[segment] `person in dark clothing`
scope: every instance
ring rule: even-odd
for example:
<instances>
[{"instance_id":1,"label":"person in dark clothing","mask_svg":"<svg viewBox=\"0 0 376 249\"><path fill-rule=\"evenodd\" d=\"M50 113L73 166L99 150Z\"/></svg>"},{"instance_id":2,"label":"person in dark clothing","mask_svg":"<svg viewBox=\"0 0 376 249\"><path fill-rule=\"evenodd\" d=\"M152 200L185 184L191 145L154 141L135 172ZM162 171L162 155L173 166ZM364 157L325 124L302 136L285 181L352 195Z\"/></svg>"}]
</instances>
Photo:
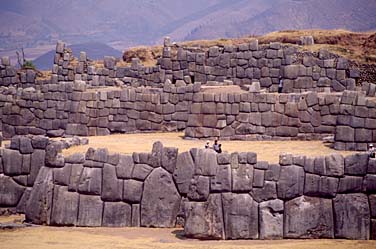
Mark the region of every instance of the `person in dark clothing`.
<instances>
[{"instance_id":1,"label":"person in dark clothing","mask_svg":"<svg viewBox=\"0 0 376 249\"><path fill-rule=\"evenodd\" d=\"M282 93L283 85L283 81L281 76L279 76L279 82L278 89L278 93Z\"/></svg>"},{"instance_id":2,"label":"person in dark clothing","mask_svg":"<svg viewBox=\"0 0 376 249\"><path fill-rule=\"evenodd\" d=\"M222 146L221 148L222 144L220 144L218 145L218 149L217 153L222 153Z\"/></svg>"},{"instance_id":3,"label":"person in dark clothing","mask_svg":"<svg viewBox=\"0 0 376 249\"><path fill-rule=\"evenodd\" d=\"M374 144L370 144L369 147L369 157L373 159L375 159L376 157L376 150L373 145Z\"/></svg>"},{"instance_id":4,"label":"person in dark clothing","mask_svg":"<svg viewBox=\"0 0 376 249\"><path fill-rule=\"evenodd\" d=\"M215 140L213 146L214 151L218 152L220 147L219 148L218 140Z\"/></svg>"}]
</instances>

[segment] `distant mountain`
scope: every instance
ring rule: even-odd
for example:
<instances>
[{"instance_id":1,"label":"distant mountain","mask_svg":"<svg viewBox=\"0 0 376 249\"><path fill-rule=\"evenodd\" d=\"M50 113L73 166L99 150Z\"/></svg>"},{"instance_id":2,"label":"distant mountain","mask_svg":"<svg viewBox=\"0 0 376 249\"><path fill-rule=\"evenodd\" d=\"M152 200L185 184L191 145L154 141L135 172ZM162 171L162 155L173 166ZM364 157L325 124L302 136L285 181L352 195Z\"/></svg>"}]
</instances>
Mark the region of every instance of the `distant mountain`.
<instances>
[{"instance_id":1,"label":"distant mountain","mask_svg":"<svg viewBox=\"0 0 376 249\"><path fill-rule=\"evenodd\" d=\"M119 51L105 44L101 43L91 42L93 43L85 43L67 46L72 49L73 55L78 58L81 51L86 51L88 58L94 60L103 59L104 56L113 56L118 58L122 56L122 52ZM53 64L55 51L54 50L46 53L40 56L33 61L37 68L41 70L46 70L51 69Z\"/></svg>"},{"instance_id":2,"label":"distant mountain","mask_svg":"<svg viewBox=\"0 0 376 249\"><path fill-rule=\"evenodd\" d=\"M105 43L120 49L138 45L150 45L161 42L164 36L169 35L174 40L179 41L199 39L230 38L251 35L260 35L278 30L315 28L322 29L348 29L354 31L376 30L376 0L230 0L111 0L32 0L1 0L0 9L0 50L7 50L23 47L35 47L45 44L53 44L59 39L71 44L84 43L94 41Z\"/></svg>"}]
</instances>

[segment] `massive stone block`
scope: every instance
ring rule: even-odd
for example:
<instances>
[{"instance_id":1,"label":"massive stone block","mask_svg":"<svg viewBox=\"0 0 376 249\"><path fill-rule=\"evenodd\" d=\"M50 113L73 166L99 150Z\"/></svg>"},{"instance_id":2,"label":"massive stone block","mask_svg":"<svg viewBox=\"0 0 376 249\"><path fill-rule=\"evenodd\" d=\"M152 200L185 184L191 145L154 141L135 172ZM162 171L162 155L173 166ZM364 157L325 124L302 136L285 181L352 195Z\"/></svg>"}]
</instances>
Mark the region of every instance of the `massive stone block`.
<instances>
[{"instance_id":1,"label":"massive stone block","mask_svg":"<svg viewBox=\"0 0 376 249\"><path fill-rule=\"evenodd\" d=\"M226 164L224 165L220 165L218 166L218 170L216 175L211 177L210 180L210 191L213 192L230 192L231 190L231 169L230 164Z\"/></svg>"},{"instance_id":2,"label":"massive stone block","mask_svg":"<svg viewBox=\"0 0 376 249\"><path fill-rule=\"evenodd\" d=\"M343 176L344 172L344 159L342 155L338 154L331 154L333 155L326 156L325 159L325 170L323 173L323 175L330 176Z\"/></svg>"},{"instance_id":3,"label":"massive stone block","mask_svg":"<svg viewBox=\"0 0 376 249\"><path fill-rule=\"evenodd\" d=\"M30 173L28 177L28 186L33 186L35 180L41 167L45 166L45 157L46 153L45 150L41 149L35 149L33 153L31 154Z\"/></svg>"},{"instance_id":4,"label":"massive stone block","mask_svg":"<svg viewBox=\"0 0 376 249\"><path fill-rule=\"evenodd\" d=\"M91 227L97 227L102 225L103 203L100 198L99 196L80 195L79 200L79 207L78 222L78 226Z\"/></svg>"},{"instance_id":5,"label":"massive stone block","mask_svg":"<svg viewBox=\"0 0 376 249\"><path fill-rule=\"evenodd\" d=\"M104 205L103 217L102 226L115 227L130 227L131 225L131 220L132 210L131 205L121 202L105 202Z\"/></svg>"},{"instance_id":6,"label":"massive stone block","mask_svg":"<svg viewBox=\"0 0 376 249\"><path fill-rule=\"evenodd\" d=\"M53 225L68 226L72 226L76 225L77 221L78 212L79 198L79 194L75 192L68 192L68 187L64 186L55 186L54 189L53 200L53 204L51 216L51 220L50 224Z\"/></svg>"},{"instance_id":7,"label":"massive stone block","mask_svg":"<svg viewBox=\"0 0 376 249\"><path fill-rule=\"evenodd\" d=\"M173 173L176 166L177 158L178 154L178 150L177 148L169 147L165 147L163 148L162 159L162 167L168 171L168 172Z\"/></svg>"},{"instance_id":8,"label":"massive stone block","mask_svg":"<svg viewBox=\"0 0 376 249\"><path fill-rule=\"evenodd\" d=\"M194 174L195 168L195 166L191 155L190 152L185 152L178 154L177 158L176 167L174 171L173 177L177 185L180 194L187 194L189 189L190 182Z\"/></svg>"},{"instance_id":9,"label":"massive stone block","mask_svg":"<svg viewBox=\"0 0 376 249\"><path fill-rule=\"evenodd\" d=\"M70 164L64 164L66 165L62 168L55 168L53 172L54 185L55 184L64 186L68 186L69 184L71 172L72 165Z\"/></svg>"},{"instance_id":10,"label":"massive stone block","mask_svg":"<svg viewBox=\"0 0 376 249\"><path fill-rule=\"evenodd\" d=\"M304 194L307 195L311 196L328 197L333 197L336 195L339 181L338 178L321 176L307 173L305 175L305 181Z\"/></svg>"},{"instance_id":11,"label":"massive stone block","mask_svg":"<svg viewBox=\"0 0 376 249\"><path fill-rule=\"evenodd\" d=\"M98 168L92 168L84 167L78 184L78 192L84 194L99 195L101 194L102 186L102 169Z\"/></svg>"},{"instance_id":12,"label":"massive stone block","mask_svg":"<svg viewBox=\"0 0 376 249\"><path fill-rule=\"evenodd\" d=\"M297 198L290 200L285 203L285 212L284 235L285 238L334 238L334 226L333 219L332 200L313 197L302 196Z\"/></svg>"},{"instance_id":13,"label":"massive stone block","mask_svg":"<svg viewBox=\"0 0 376 249\"><path fill-rule=\"evenodd\" d=\"M249 194L244 194L224 193L222 196L224 216L225 230L225 235L226 239L257 239L259 234L258 233L258 205L252 198Z\"/></svg>"},{"instance_id":14,"label":"massive stone block","mask_svg":"<svg viewBox=\"0 0 376 249\"><path fill-rule=\"evenodd\" d=\"M358 193L356 194L341 194L337 195L333 201L334 205L335 225L335 229L334 230L336 238L357 239L369 239L370 235L370 213L368 199L366 195Z\"/></svg>"},{"instance_id":15,"label":"massive stone block","mask_svg":"<svg viewBox=\"0 0 376 249\"><path fill-rule=\"evenodd\" d=\"M156 168L148 177L144 183L144 189L141 202L141 225L148 227L173 227L179 210L180 202L181 198L176 188L171 175L165 170L161 168Z\"/></svg>"},{"instance_id":16,"label":"massive stone block","mask_svg":"<svg viewBox=\"0 0 376 249\"><path fill-rule=\"evenodd\" d=\"M120 155L119 160L119 162L116 168L117 177L123 179L130 179L132 175L132 173L134 166L134 162L132 156L128 155Z\"/></svg>"},{"instance_id":17,"label":"massive stone block","mask_svg":"<svg viewBox=\"0 0 376 249\"><path fill-rule=\"evenodd\" d=\"M222 209L222 201L221 194L211 194L206 202L186 202L184 209L185 219L184 232L186 237L202 239L225 239L224 229L224 225Z\"/></svg>"},{"instance_id":18,"label":"massive stone block","mask_svg":"<svg viewBox=\"0 0 376 249\"><path fill-rule=\"evenodd\" d=\"M50 224L50 216L52 207L53 191L54 187L53 180L53 169L45 167L42 167L40 170L36 179L26 206L25 216L26 214L26 220L35 224Z\"/></svg>"},{"instance_id":19,"label":"massive stone block","mask_svg":"<svg viewBox=\"0 0 376 249\"><path fill-rule=\"evenodd\" d=\"M0 175L0 207L16 207L21 198L26 188L19 185L10 177L2 175Z\"/></svg>"},{"instance_id":20,"label":"massive stone block","mask_svg":"<svg viewBox=\"0 0 376 249\"><path fill-rule=\"evenodd\" d=\"M346 155L345 162L345 174L352 175L364 175L367 173L368 159L369 157L367 153L357 153L359 154L355 154L347 156Z\"/></svg>"},{"instance_id":21,"label":"massive stone block","mask_svg":"<svg viewBox=\"0 0 376 249\"><path fill-rule=\"evenodd\" d=\"M80 182L80 178L83 170L84 169L83 165L79 164L72 164L71 167L71 171L69 179L68 190L71 191L78 191L78 186Z\"/></svg>"},{"instance_id":22,"label":"massive stone block","mask_svg":"<svg viewBox=\"0 0 376 249\"><path fill-rule=\"evenodd\" d=\"M274 199L276 200L271 200L259 203L259 213L260 239L283 239L283 214L284 208L283 201L278 199Z\"/></svg>"},{"instance_id":23,"label":"massive stone block","mask_svg":"<svg viewBox=\"0 0 376 249\"><path fill-rule=\"evenodd\" d=\"M187 196L190 200L199 201L206 201L209 195L209 190L210 186L209 184L210 180L209 177L205 176L195 176L191 181L191 182Z\"/></svg>"},{"instance_id":24,"label":"massive stone block","mask_svg":"<svg viewBox=\"0 0 376 249\"><path fill-rule=\"evenodd\" d=\"M260 202L278 198L277 197L277 193L276 182L272 181L265 181L264 184L264 186L260 188L256 188L254 187L251 191L251 195L255 201Z\"/></svg>"},{"instance_id":25,"label":"massive stone block","mask_svg":"<svg viewBox=\"0 0 376 249\"><path fill-rule=\"evenodd\" d=\"M143 189L143 182L138 181L131 179L129 180L124 180L123 196L123 200L130 203L139 203L141 200Z\"/></svg>"},{"instance_id":26,"label":"massive stone block","mask_svg":"<svg viewBox=\"0 0 376 249\"><path fill-rule=\"evenodd\" d=\"M304 185L304 171L302 167L291 165L293 166L287 166L281 167L280 177L278 182L277 183L277 194L278 198L283 199L290 199L303 195Z\"/></svg>"},{"instance_id":27,"label":"massive stone block","mask_svg":"<svg viewBox=\"0 0 376 249\"><path fill-rule=\"evenodd\" d=\"M246 164L239 164L237 168L232 168L232 191L235 192L248 192L252 189L253 177L253 172L254 170L252 165Z\"/></svg>"},{"instance_id":28,"label":"massive stone block","mask_svg":"<svg viewBox=\"0 0 376 249\"><path fill-rule=\"evenodd\" d=\"M3 154L2 158L3 164L3 168L5 175L11 176L18 175L22 174L22 156L18 151L14 150L7 149L3 149Z\"/></svg>"},{"instance_id":29,"label":"massive stone block","mask_svg":"<svg viewBox=\"0 0 376 249\"><path fill-rule=\"evenodd\" d=\"M101 196L103 201L118 201L122 200L123 190L123 184L122 180L117 179L116 174L116 167L112 165L109 164L105 164L103 170L103 181Z\"/></svg>"},{"instance_id":30,"label":"massive stone block","mask_svg":"<svg viewBox=\"0 0 376 249\"><path fill-rule=\"evenodd\" d=\"M216 175L217 169L218 168L217 157L216 158L217 153L213 150L203 149L199 149L195 158L195 174L200 175L208 176L212 176Z\"/></svg>"},{"instance_id":31,"label":"massive stone block","mask_svg":"<svg viewBox=\"0 0 376 249\"><path fill-rule=\"evenodd\" d=\"M362 191L363 181L363 177L357 176L346 176L344 177L339 179L339 182L338 193L353 193L360 192Z\"/></svg>"},{"instance_id":32,"label":"massive stone block","mask_svg":"<svg viewBox=\"0 0 376 249\"><path fill-rule=\"evenodd\" d=\"M132 173L132 178L135 179L140 180L142 181L146 179L148 175L152 172L153 169L154 168L146 164L135 164Z\"/></svg>"}]
</instances>

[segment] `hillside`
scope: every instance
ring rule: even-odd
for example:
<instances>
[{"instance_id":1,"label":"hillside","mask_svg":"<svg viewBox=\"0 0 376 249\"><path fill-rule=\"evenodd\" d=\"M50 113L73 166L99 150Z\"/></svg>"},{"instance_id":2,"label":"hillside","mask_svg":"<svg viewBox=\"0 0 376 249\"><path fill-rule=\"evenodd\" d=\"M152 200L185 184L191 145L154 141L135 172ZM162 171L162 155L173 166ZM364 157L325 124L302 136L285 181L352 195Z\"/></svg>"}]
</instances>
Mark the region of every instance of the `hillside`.
<instances>
[{"instance_id":1,"label":"hillside","mask_svg":"<svg viewBox=\"0 0 376 249\"><path fill-rule=\"evenodd\" d=\"M69 0L62 1L54 0L1 0L0 10L0 51L13 49L21 47L30 48L48 44L53 44L58 40L62 40L70 44L84 43L94 41L107 44L118 49L139 45L147 45L160 44L164 36L168 35L178 41L241 37L248 35L261 35L278 30L296 29L345 29L355 31L376 30L376 1L362 0L263 0L193 0L189 1L177 0L141 0L137 1L127 0L83 0L79 1Z\"/></svg>"}]
</instances>

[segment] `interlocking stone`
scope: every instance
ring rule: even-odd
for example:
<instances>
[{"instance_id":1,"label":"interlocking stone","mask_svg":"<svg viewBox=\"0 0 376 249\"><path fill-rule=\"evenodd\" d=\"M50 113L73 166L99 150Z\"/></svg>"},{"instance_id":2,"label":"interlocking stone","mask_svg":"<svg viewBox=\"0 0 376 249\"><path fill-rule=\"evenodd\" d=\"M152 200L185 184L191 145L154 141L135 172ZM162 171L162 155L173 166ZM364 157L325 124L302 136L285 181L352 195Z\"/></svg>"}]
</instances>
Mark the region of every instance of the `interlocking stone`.
<instances>
[{"instance_id":1,"label":"interlocking stone","mask_svg":"<svg viewBox=\"0 0 376 249\"><path fill-rule=\"evenodd\" d=\"M54 186L53 181L53 169L45 167L42 167L39 171L38 175L36 179L28 200L26 205L26 209L25 216L26 220L35 224L50 224L50 216L52 207Z\"/></svg>"},{"instance_id":2,"label":"interlocking stone","mask_svg":"<svg viewBox=\"0 0 376 249\"><path fill-rule=\"evenodd\" d=\"M284 208L283 201L278 199L274 199L276 200L271 200L259 203L259 213L260 239L283 239L283 214Z\"/></svg>"},{"instance_id":3,"label":"interlocking stone","mask_svg":"<svg viewBox=\"0 0 376 249\"><path fill-rule=\"evenodd\" d=\"M221 194L211 194L206 202L186 202L184 209L185 217L184 232L185 236L190 238L205 239L225 239L225 232L223 216L222 209L222 201Z\"/></svg>"},{"instance_id":4,"label":"interlocking stone","mask_svg":"<svg viewBox=\"0 0 376 249\"><path fill-rule=\"evenodd\" d=\"M332 200L313 197L302 196L297 198L290 200L285 203L285 211L284 234L284 238L334 238L334 226L333 219Z\"/></svg>"},{"instance_id":5,"label":"interlocking stone","mask_svg":"<svg viewBox=\"0 0 376 249\"><path fill-rule=\"evenodd\" d=\"M235 192L248 192L252 189L253 179L253 172L254 170L252 165L246 164L239 164L237 168L233 168L233 164L231 167L232 167L232 191Z\"/></svg>"},{"instance_id":6,"label":"interlocking stone","mask_svg":"<svg viewBox=\"0 0 376 249\"><path fill-rule=\"evenodd\" d=\"M336 238L357 239L369 239L370 235L370 213L367 195L358 193L356 194L338 194L333 201L334 213L335 217L334 232Z\"/></svg>"},{"instance_id":7,"label":"interlocking stone","mask_svg":"<svg viewBox=\"0 0 376 249\"><path fill-rule=\"evenodd\" d=\"M130 203L139 203L141 200L143 189L143 182L131 179L129 180L124 180L123 196L123 200Z\"/></svg>"},{"instance_id":8,"label":"interlocking stone","mask_svg":"<svg viewBox=\"0 0 376 249\"><path fill-rule=\"evenodd\" d=\"M104 204L103 217L102 226L115 227L127 227L131 226L132 209L130 205L126 203L120 202L105 202Z\"/></svg>"},{"instance_id":9,"label":"interlocking stone","mask_svg":"<svg viewBox=\"0 0 376 249\"><path fill-rule=\"evenodd\" d=\"M3 207L15 207L21 198L24 192L25 188L19 185L10 177L2 175L0 175L0 206Z\"/></svg>"},{"instance_id":10,"label":"interlocking stone","mask_svg":"<svg viewBox=\"0 0 376 249\"><path fill-rule=\"evenodd\" d=\"M79 201L79 206L78 221L77 221L79 226L88 227L97 227L102 226L103 204L102 200L99 196L81 195L80 194Z\"/></svg>"},{"instance_id":11,"label":"interlocking stone","mask_svg":"<svg viewBox=\"0 0 376 249\"><path fill-rule=\"evenodd\" d=\"M179 193L183 194L187 194L189 189L190 182L194 174L195 168L195 166L191 155L190 152L184 152L179 154L178 154L177 158L176 167L174 171L173 177L177 185L177 187L179 191Z\"/></svg>"},{"instance_id":12,"label":"interlocking stone","mask_svg":"<svg viewBox=\"0 0 376 249\"><path fill-rule=\"evenodd\" d=\"M98 168L90 168L84 167L78 184L78 192L82 194L95 195L101 195L102 187L102 169Z\"/></svg>"},{"instance_id":13,"label":"interlocking stone","mask_svg":"<svg viewBox=\"0 0 376 249\"><path fill-rule=\"evenodd\" d=\"M352 175L364 175L367 173L368 157L369 157L368 154L364 153L360 154L359 153L357 154L350 155L345 157L345 169L344 167L345 174Z\"/></svg>"},{"instance_id":14,"label":"interlocking stone","mask_svg":"<svg viewBox=\"0 0 376 249\"><path fill-rule=\"evenodd\" d=\"M225 233L226 239L256 239L259 237L258 228L258 204L252 198L249 194L242 194L224 193L222 196L224 216L225 229Z\"/></svg>"},{"instance_id":15,"label":"interlocking stone","mask_svg":"<svg viewBox=\"0 0 376 249\"><path fill-rule=\"evenodd\" d=\"M144 182L144 188L142 196L141 205L141 225L148 227L173 227L179 210L180 202L181 198L176 188L171 175L165 170L161 168L158 168L153 170L153 171Z\"/></svg>"},{"instance_id":16,"label":"interlocking stone","mask_svg":"<svg viewBox=\"0 0 376 249\"><path fill-rule=\"evenodd\" d=\"M304 171L302 167L291 165L293 166L287 166L281 167L280 176L279 180L277 183L277 192L278 198L283 199L290 199L303 195L304 185Z\"/></svg>"},{"instance_id":17,"label":"interlocking stone","mask_svg":"<svg viewBox=\"0 0 376 249\"><path fill-rule=\"evenodd\" d=\"M191 181L187 195L187 196L190 200L199 201L206 201L209 195L210 183L209 184L210 180L209 177L203 176L195 176Z\"/></svg>"},{"instance_id":18,"label":"interlocking stone","mask_svg":"<svg viewBox=\"0 0 376 249\"><path fill-rule=\"evenodd\" d=\"M102 189L101 196L102 200L107 201L118 201L122 200L123 192L123 184L122 180L117 179L116 174L116 167L112 165L108 164L105 164L103 168Z\"/></svg>"},{"instance_id":19,"label":"interlocking stone","mask_svg":"<svg viewBox=\"0 0 376 249\"><path fill-rule=\"evenodd\" d=\"M53 204L51 216L51 225L68 226L72 226L76 225L77 221L78 212L79 198L79 194L74 192L68 192L68 187L64 186L57 186L55 185L54 189L53 200Z\"/></svg>"}]
</instances>

